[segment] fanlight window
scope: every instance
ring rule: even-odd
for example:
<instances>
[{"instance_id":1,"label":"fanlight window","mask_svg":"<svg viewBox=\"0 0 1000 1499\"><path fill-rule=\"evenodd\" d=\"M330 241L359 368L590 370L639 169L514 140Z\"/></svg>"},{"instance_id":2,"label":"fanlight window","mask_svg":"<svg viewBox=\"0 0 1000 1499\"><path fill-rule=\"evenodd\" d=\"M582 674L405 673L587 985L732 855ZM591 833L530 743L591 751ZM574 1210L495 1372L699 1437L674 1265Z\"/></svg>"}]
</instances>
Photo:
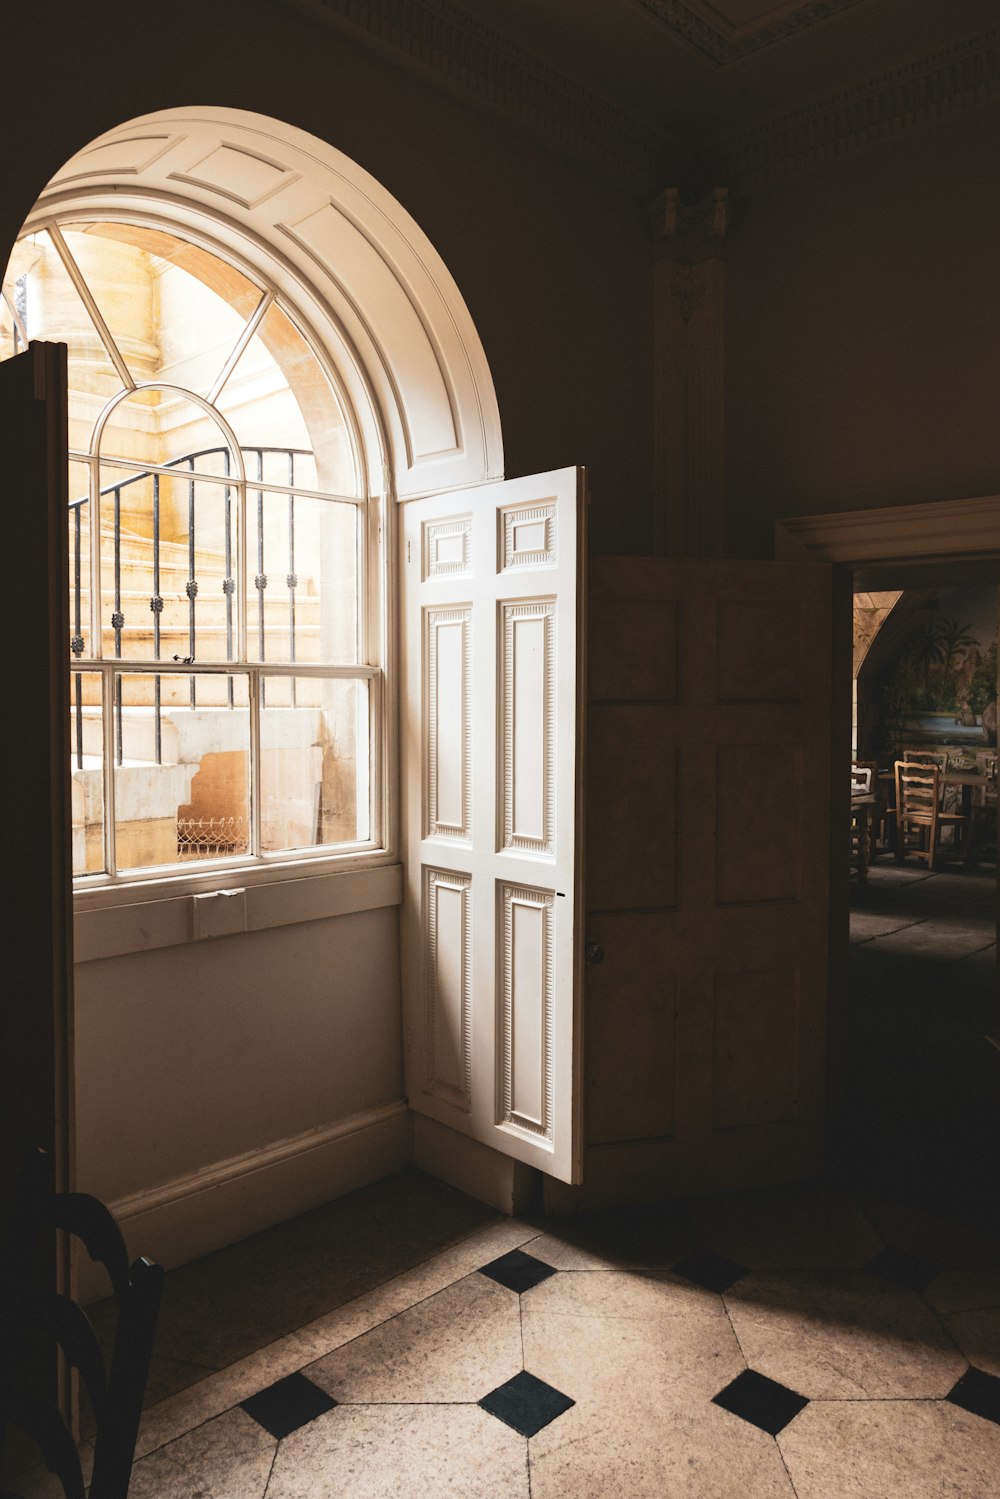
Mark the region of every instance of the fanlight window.
<instances>
[{"instance_id":1,"label":"fanlight window","mask_svg":"<svg viewBox=\"0 0 1000 1499\"><path fill-rule=\"evenodd\" d=\"M365 627L368 509L350 410L291 308L266 281L174 231L137 222L49 222L18 242L4 278L0 320L1 357L17 353L33 338L68 344L70 468L69 522L71 721L74 872L92 885L232 861L262 863L372 848L378 835L373 768L378 682Z\"/></svg>"}]
</instances>

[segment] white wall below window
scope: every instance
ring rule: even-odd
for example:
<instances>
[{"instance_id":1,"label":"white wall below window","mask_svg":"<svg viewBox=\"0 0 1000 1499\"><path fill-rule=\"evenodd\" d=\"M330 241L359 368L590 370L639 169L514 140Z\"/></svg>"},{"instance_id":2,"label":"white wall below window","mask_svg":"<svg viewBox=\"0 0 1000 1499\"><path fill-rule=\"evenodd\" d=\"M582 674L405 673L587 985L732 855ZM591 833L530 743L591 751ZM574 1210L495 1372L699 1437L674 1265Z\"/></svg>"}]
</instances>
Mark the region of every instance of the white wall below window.
<instances>
[{"instance_id":1,"label":"white wall below window","mask_svg":"<svg viewBox=\"0 0 1000 1499\"><path fill-rule=\"evenodd\" d=\"M130 1249L170 1265L195 1257L400 1168L410 1157L409 1121L403 1102L397 906L391 906L80 962L75 966L77 1187L103 1198L121 1217Z\"/></svg>"}]
</instances>

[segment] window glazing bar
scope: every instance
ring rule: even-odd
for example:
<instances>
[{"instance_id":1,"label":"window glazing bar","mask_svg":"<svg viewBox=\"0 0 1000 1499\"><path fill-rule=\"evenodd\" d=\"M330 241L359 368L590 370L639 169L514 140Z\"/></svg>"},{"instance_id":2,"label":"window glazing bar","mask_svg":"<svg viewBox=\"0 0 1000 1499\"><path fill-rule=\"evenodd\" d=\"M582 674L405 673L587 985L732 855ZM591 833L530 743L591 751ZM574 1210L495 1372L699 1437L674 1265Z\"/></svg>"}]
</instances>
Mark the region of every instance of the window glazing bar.
<instances>
[{"instance_id":1,"label":"window glazing bar","mask_svg":"<svg viewBox=\"0 0 1000 1499\"><path fill-rule=\"evenodd\" d=\"M45 227L69 276L81 299L126 389L130 391L136 390L136 384L98 307L83 276L72 255L56 223L48 223Z\"/></svg>"},{"instance_id":2,"label":"window glazing bar","mask_svg":"<svg viewBox=\"0 0 1000 1499\"><path fill-rule=\"evenodd\" d=\"M214 405L226 382L275 299L275 293L271 291L265 294L243 329L207 396L207 400Z\"/></svg>"}]
</instances>

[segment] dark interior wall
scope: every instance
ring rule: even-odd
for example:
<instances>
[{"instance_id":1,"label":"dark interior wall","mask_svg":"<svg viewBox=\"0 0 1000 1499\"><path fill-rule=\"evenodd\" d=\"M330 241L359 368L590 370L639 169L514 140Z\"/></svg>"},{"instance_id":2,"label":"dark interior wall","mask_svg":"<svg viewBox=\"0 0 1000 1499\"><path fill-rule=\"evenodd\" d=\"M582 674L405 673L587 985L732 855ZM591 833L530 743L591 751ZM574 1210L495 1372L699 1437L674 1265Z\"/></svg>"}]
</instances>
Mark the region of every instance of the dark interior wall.
<instances>
[{"instance_id":1,"label":"dark interior wall","mask_svg":"<svg viewBox=\"0 0 1000 1499\"><path fill-rule=\"evenodd\" d=\"M938 126L918 129L869 153L777 187L737 195L727 252L727 525L731 555L769 556L774 518L993 494L1000 491L1000 423L996 414L1000 384L1000 190L1000 113L994 108Z\"/></svg>"},{"instance_id":2,"label":"dark interior wall","mask_svg":"<svg viewBox=\"0 0 1000 1499\"><path fill-rule=\"evenodd\" d=\"M497 389L508 477L580 462L588 467L592 489L591 540L596 551L642 552L651 548L652 385L651 248L642 207L531 140L514 127L462 102L274 0L177 0L168 7L140 7L114 0L95 8L58 0L45 13L50 46L43 64L9 69L2 106L6 138L18 144L5 152L0 200L0 257L5 263L10 245L44 184L72 154L111 126L156 109L203 103L245 109L285 120L322 138L358 162L395 195L427 234L457 282L482 338Z\"/></svg>"}]
</instances>

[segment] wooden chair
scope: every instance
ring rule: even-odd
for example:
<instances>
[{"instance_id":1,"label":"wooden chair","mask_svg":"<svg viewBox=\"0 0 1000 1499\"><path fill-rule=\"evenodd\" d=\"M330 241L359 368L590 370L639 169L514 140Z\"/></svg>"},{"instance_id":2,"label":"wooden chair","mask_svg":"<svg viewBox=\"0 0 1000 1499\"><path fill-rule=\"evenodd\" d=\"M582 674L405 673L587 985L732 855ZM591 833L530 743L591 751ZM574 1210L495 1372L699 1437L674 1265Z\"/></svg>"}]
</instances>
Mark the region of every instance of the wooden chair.
<instances>
[{"instance_id":1,"label":"wooden chair","mask_svg":"<svg viewBox=\"0 0 1000 1499\"><path fill-rule=\"evenodd\" d=\"M878 803L868 799L878 797L877 762L857 761L851 766L851 794L852 798L850 855L852 868L856 869L860 881L865 881L871 860L873 836L877 819Z\"/></svg>"},{"instance_id":2,"label":"wooden chair","mask_svg":"<svg viewBox=\"0 0 1000 1499\"><path fill-rule=\"evenodd\" d=\"M903 749L903 758L906 763L929 765L936 765L943 776L951 767L951 752L946 746L934 749L913 747ZM956 812L960 805L960 793L958 787L947 785L941 785L940 790L942 812L950 814Z\"/></svg>"},{"instance_id":3,"label":"wooden chair","mask_svg":"<svg viewBox=\"0 0 1000 1499\"><path fill-rule=\"evenodd\" d=\"M97 1199L86 1194L53 1192L51 1159L41 1150L29 1162L18 1185L0 1268L0 1337L4 1342L3 1368L0 1372L0 1452L7 1426L16 1427L32 1441L70 1499L126 1499L162 1290L164 1268L141 1257L129 1265L122 1235L110 1211ZM107 1271L117 1303L117 1323L113 1350L108 1369L87 1314L74 1300L42 1289L36 1281L40 1237L59 1230L74 1236ZM67 1421L53 1400L49 1403L29 1392L25 1371L38 1365L38 1349L43 1342L58 1346L69 1366L79 1375L88 1394L96 1422L93 1475L86 1491L78 1450ZM18 1499L5 1489L0 1499Z\"/></svg>"},{"instance_id":4,"label":"wooden chair","mask_svg":"<svg viewBox=\"0 0 1000 1499\"><path fill-rule=\"evenodd\" d=\"M977 856L995 860L997 856L997 823L998 817L997 772L998 761L996 752L980 756L980 762L983 774L983 785L977 791L972 810L973 824L973 846Z\"/></svg>"},{"instance_id":5,"label":"wooden chair","mask_svg":"<svg viewBox=\"0 0 1000 1499\"><path fill-rule=\"evenodd\" d=\"M936 763L895 761L896 805L896 858L899 863L908 855L923 860L931 871L940 852L939 833L943 826L954 829L954 852L958 854L960 843L963 851L968 833L967 819L959 814L942 812L940 804L940 770Z\"/></svg>"}]
</instances>

